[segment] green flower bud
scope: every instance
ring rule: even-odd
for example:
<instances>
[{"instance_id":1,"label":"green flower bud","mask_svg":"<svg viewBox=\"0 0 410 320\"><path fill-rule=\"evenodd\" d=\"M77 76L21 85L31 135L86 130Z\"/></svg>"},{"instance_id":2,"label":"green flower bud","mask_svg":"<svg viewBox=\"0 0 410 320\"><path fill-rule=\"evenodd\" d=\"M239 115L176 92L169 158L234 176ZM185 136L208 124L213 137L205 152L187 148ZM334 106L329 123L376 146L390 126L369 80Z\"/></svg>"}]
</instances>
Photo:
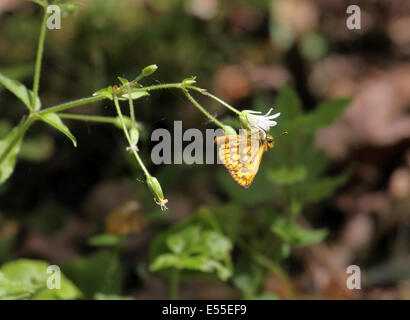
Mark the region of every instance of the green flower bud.
<instances>
[{"instance_id":1,"label":"green flower bud","mask_svg":"<svg viewBox=\"0 0 410 320\"><path fill-rule=\"evenodd\" d=\"M234 128L230 127L232 126L225 125L223 129L226 136L227 135L237 135L237 133Z\"/></svg>"},{"instance_id":2,"label":"green flower bud","mask_svg":"<svg viewBox=\"0 0 410 320\"><path fill-rule=\"evenodd\" d=\"M158 66L154 64L152 65L150 65L146 67L142 70L142 73L141 73L143 77L146 77L154 73L158 68Z\"/></svg>"},{"instance_id":3,"label":"green flower bud","mask_svg":"<svg viewBox=\"0 0 410 320\"><path fill-rule=\"evenodd\" d=\"M187 78L182 81L182 85L183 85L187 86L192 85L196 83L196 78L194 75L193 77Z\"/></svg>"},{"instance_id":4,"label":"green flower bud","mask_svg":"<svg viewBox=\"0 0 410 320\"><path fill-rule=\"evenodd\" d=\"M168 200L164 198L161 186L157 179L153 176L149 176L146 180L148 186L151 192L154 196L154 200L161 208L162 211L167 210L166 204Z\"/></svg>"}]
</instances>

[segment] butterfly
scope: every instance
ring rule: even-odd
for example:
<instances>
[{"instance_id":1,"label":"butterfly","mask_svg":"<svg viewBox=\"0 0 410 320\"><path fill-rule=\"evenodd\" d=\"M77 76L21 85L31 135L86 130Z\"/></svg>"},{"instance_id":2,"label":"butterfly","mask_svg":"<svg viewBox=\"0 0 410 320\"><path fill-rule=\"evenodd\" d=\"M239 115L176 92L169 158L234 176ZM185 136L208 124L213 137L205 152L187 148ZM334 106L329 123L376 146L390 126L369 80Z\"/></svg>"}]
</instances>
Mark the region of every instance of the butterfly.
<instances>
[{"instance_id":1,"label":"butterfly","mask_svg":"<svg viewBox=\"0 0 410 320\"><path fill-rule=\"evenodd\" d=\"M215 138L215 142L217 145L219 158L225 166L235 181L244 188L248 188L253 181L258 171L264 152L274 147L274 139L271 135L267 134L265 136L260 132L257 131L241 130L241 134L235 135L220 136ZM282 133L286 134L287 132Z\"/></svg>"}]
</instances>

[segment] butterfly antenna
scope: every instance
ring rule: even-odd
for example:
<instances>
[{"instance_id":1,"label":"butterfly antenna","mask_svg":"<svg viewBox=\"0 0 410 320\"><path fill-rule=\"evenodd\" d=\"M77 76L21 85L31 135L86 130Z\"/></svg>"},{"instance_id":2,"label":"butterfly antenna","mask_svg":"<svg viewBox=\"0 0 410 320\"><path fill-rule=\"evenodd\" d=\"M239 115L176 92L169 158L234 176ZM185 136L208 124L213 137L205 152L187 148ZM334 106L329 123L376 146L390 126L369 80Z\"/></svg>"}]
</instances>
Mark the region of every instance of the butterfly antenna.
<instances>
[{"instance_id":1,"label":"butterfly antenna","mask_svg":"<svg viewBox=\"0 0 410 320\"><path fill-rule=\"evenodd\" d=\"M274 139L276 139L284 135L287 135L288 133L289 132L285 131L278 136L274 137Z\"/></svg>"}]
</instances>

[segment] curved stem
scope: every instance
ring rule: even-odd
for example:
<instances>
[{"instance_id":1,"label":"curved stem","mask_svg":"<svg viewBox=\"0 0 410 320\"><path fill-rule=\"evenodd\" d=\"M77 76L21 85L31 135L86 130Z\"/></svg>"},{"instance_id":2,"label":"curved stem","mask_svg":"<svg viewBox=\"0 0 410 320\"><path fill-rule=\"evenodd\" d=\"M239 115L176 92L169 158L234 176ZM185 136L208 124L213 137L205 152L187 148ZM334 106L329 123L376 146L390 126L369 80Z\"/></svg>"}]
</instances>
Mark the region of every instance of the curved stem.
<instances>
[{"instance_id":1,"label":"curved stem","mask_svg":"<svg viewBox=\"0 0 410 320\"><path fill-rule=\"evenodd\" d=\"M134 109L133 100L131 96L131 89L129 83L127 86L128 92L129 104L130 112L131 124L131 128L135 128L135 116Z\"/></svg>"},{"instance_id":2,"label":"curved stem","mask_svg":"<svg viewBox=\"0 0 410 320\"><path fill-rule=\"evenodd\" d=\"M149 177L151 176L144 164L137 151L133 148L131 139L130 137L125 123L123 117L119 104L118 97L114 95L114 103L123 128L124 133L131 149L138 163L146 176Z\"/></svg>"},{"instance_id":3,"label":"curved stem","mask_svg":"<svg viewBox=\"0 0 410 320\"><path fill-rule=\"evenodd\" d=\"M241 112L221 99L212 94L205 90L194 86L189 86L190 89L200 92L200 93L209 97L213 99L229 109L233 112L239 115L241 114Z\"/></svg>"},{"instance_id":4,"label":"curved stem","mask_svg":"<svg viewBox=\"0 0 410 320\"><path fill-rule=\"evenodd\" d=\"M116 96L114 96L114 102L117 112L118 116L119 116L123 129L124 133L129 144L131 146L132 144L127 128L124 120L122 114L119 104L118 97Z\"/></svg>"},{"instance_id":5,"label":"curved stem","mask_svg":"<svg viewBox=\"0 0 410 320\"><path fill-rule=\"evenodd\" d=\"M183 90L183 91L186 96L194 105L196 107L206 116L212 121L223 129L225 128L225 125L219 121L214 117L199 104L189 93L188 90L184 89Z\"/></svg>"}]
</instances>

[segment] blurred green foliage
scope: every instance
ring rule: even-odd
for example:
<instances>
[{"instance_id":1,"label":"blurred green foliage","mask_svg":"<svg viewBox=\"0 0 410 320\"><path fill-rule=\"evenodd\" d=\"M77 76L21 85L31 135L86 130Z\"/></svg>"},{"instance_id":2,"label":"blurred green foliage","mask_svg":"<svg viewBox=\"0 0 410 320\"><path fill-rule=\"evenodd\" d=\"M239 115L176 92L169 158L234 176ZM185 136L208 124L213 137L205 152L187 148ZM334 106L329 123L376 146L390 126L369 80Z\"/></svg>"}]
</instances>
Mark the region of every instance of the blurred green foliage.
<instances>
[{"instance_id":1,"label":"blurred green foliage","mask_svg":"<svg viewBox=\"0 0 410 320\"><path fill-rule=\"evenodd\" d=\"M0 299L22 299L45 300L63 300L77 299L82 297L81 292L72 282L66 278L64 274L61 274L60 288L53 289L47 287L47 279L51 276L47 271L49 264L43 261L24 259L21 259L3 264L0 269Z\"/></svg>"}]
</instances>

